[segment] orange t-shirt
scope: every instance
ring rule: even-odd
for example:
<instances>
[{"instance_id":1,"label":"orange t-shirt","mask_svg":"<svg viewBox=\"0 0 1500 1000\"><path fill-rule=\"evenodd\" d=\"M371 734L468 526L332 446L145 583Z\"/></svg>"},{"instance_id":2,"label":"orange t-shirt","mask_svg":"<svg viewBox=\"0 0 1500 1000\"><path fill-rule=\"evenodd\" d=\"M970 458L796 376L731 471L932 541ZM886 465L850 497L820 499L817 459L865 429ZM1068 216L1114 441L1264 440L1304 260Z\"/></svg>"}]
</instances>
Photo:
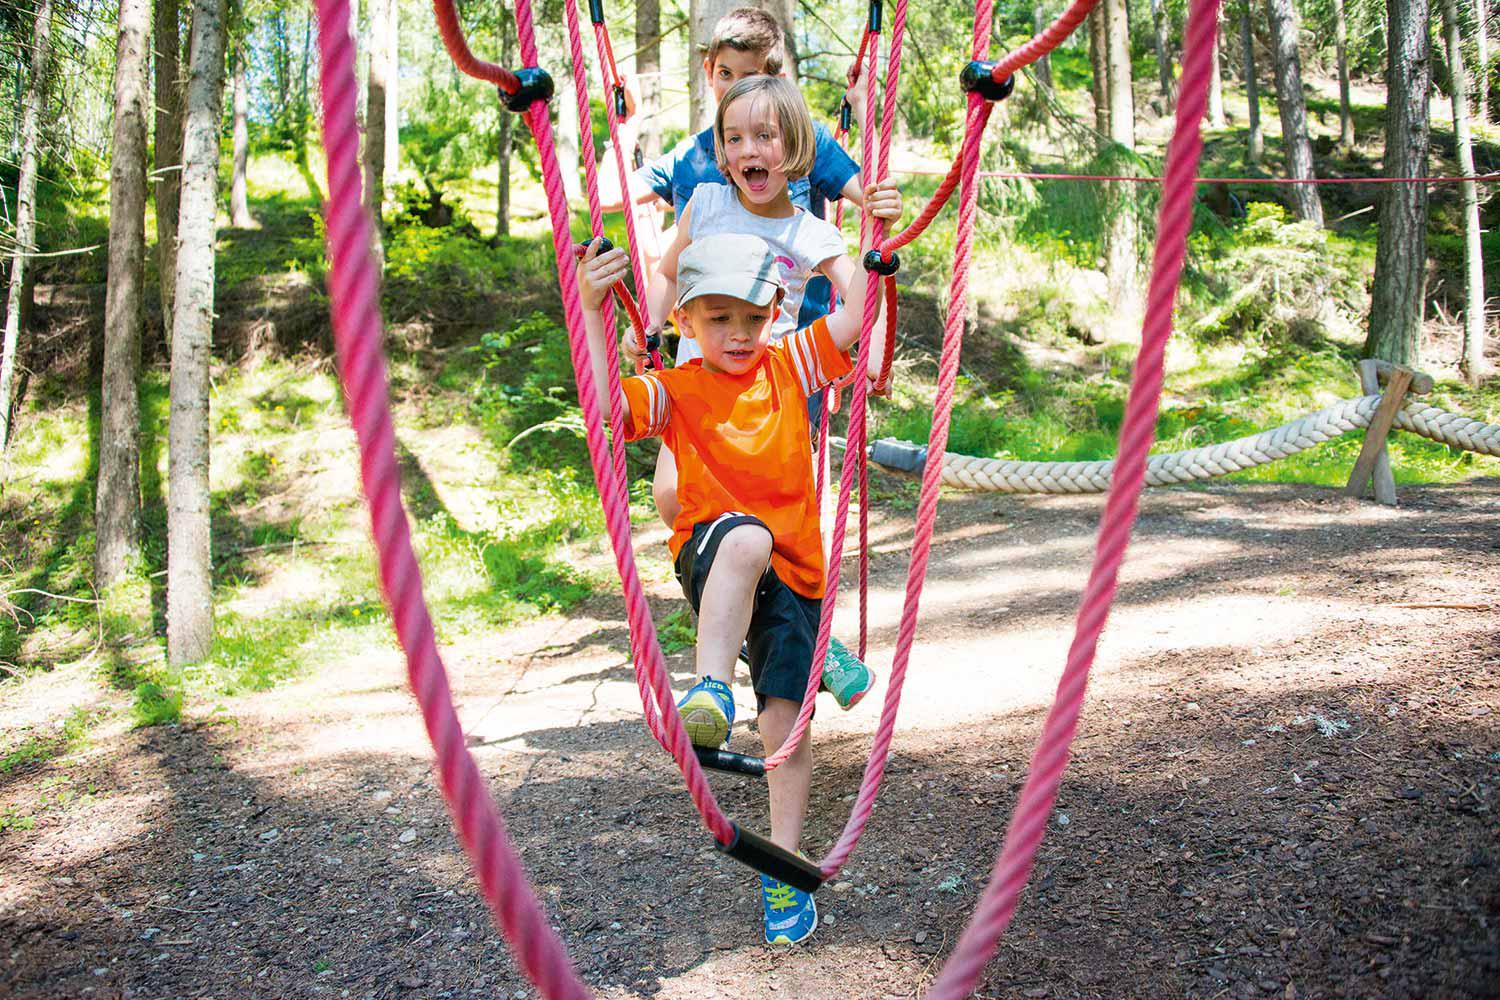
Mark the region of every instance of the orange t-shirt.
<instances>
[{"instance_id":1,"label":"orange t-shirt","mask_svg":"<svg viewBox=\"0 0 1500 1000\"><path fill-rule=\"evenodd\" d=\"M674 369L622 380L632 417L625 431L628 440L660 435L677 460L677 494L681 507L669 544L674 560L695 526L730 512L750 514L765 522L773 537L772 565L780 579L796 592L812 599L824 595L824 567L806 397L852 370L849 357L834 346L823 319L771 345L756 366L741 376L707 371L698 358Z\"/></svg>"}]
</instances>

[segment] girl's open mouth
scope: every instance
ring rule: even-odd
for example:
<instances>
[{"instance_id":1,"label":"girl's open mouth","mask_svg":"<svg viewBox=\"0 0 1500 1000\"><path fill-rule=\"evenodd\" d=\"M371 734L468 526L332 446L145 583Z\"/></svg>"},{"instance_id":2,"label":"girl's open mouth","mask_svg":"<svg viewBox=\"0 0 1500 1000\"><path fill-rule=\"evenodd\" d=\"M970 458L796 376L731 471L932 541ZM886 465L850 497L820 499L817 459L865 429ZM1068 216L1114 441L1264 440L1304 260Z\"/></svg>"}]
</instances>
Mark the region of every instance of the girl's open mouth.
<instances>
[{"instance_id":1,"label":"girl's open mouth","mask_svg":"<svg viewBox=\"0 0 1500 1000\"><path fill-rule=\"evenodd\" d=\"M766 190L769 184L769 173L765 168L757 167L747 167L742 170L742 175L747 189L755 193L760 193Z\"/></svg>"}]
</instances>

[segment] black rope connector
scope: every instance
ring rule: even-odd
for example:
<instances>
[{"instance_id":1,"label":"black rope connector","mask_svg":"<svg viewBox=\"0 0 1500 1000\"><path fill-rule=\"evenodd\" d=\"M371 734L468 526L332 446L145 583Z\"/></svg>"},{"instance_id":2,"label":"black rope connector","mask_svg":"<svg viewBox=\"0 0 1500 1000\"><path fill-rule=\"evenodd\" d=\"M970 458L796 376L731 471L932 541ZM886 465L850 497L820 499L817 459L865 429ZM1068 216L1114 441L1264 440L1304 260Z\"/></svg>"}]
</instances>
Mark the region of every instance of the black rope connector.
<instances>
[{"instance_id":1,"label":"black rope connector","mask_svg":"<svg viewBox=\"0 0 1500 1000\"><path fill-rule=\"evenodd\" d=\"M883 0L870 0L869 4L868 21L868 30L873 33L878 34L882 31Z\"/></svg>"},{"instance_id":2,"label":"black rope connector","mask_svg":"<svg viewBox=\"0 0 1500 1000\"><path fill-rule=\"evenodd\" d=\"M717 770L759 777L765 776L765 767L763 758L757 758L720 749L694 746L694 752L701 766ZM659 334L654 332L648 336L647 350L656 350L659 346L651 344L653 339L659 341Z\"/></svg>"},{"instance_id":3,"label":"black rope connector","mask_svg":"<svg viewBox=\"0 0 1500 1000\"><path fill-rule=\"evenodd\" d=\"M589 7L591 20L593 24L597 25L605 23L605 18L603 6L603 0L589 0Z\"/></svg>"},{"instance_id":4,"label":"black rope connector","mask_svg":"<svg viewBox=\"0 0 1500 1000\"><path fill-rule=\"evenodd\" d=\"M623 121L627 115L627 105L625 88L621 84L616 84L613 88L614 108L617 119Z\"/></svg>"},{"instance_id":5,"label":"black rope connector","mask_svg":"<svg viewBox=\"0 0 1500 1000\"><path fill-rule=\"evenodd\" d=\"M805 892L814 893L823 882L821 869L812 862L775 844L768 839L742 829L731 821L734 831L734 838L728 845L715 843L719 850L754 869Z\"/></svg>"},{"instance_id":6,"label":"black rope connector","mask_svg":"<svg viewBox=\"0 0 1500 1000\"><path fill-rule=\"evenodd\" d=\"M574 253L576 258L581 259L586 254L589 247L593 242L593 238L574 244ZM614 249L614 244L606 237L597 237L600 244L598 254L601 255Z\"/></svg>"},{"instance_id":7,"label":"black rope connector","mask_svg":"<svg viewBox=\"0 0 1500 1000\"><path fill-rule=\"evenodd\" d=\"M885 260L879 250L873 248L863 256L862 263L865 270L885 276L895 275L900 269L900 259L898 254L893 251L889 254L889 261Z\"/></svg>"},{"instance_id":8,"label":"black rope connector","mask_svg":"<svg viewBox=\"0 0 1500 1000\"><path fill-rule=\"evenodd\" d=\"M661 347L661 335L660 331L654 330L646 335L646 349L647 353L658 352ZM717 753L723 753L723 751L714 751ZM741 770L738 768L731 768L735 770ZM702 760L700 751L700 761ZM746 773L754 773L752 772L743 772Z\"/></svg>"},{"instance_id":9,"label":"black rope connector","mask_svg":"<svg viewBox=\"0 0 1500 1000\"><path fill-rule=\"evenodd\" d=\"M506 107L513 112L522 113L526 112L534 101L550 101L555 92L554 83L550 75L539 67L524 67L513 71L519 82L518 89L513 93L501 92L502 99Z\"/></svg>"},{"instance_id":10,"label":"black rope connector","mask_svg":"<svg viewBox=\"0 0 1500 1000\"><path fill-rule=\"evenodd\" d=\"M852 124L852 106L846 97L841 101L838 113L839 129L843 132L847 133L851 128Z\"/></svg>"},{"instance_id":11,"label":"black rope connector","mask_svg":"<svg viewBox=\"0 0 1500 1000\"><path fill-rule=\"evenodd\" d=\"M976 60L968 63L960 73L960 85L965 92L977 92L984 100L992 102L1005 99L1014 89L1014 75L1008 76L1002 81L996 82L993 78L993 72L998 62Z\"/></svg>"}]
</instances>

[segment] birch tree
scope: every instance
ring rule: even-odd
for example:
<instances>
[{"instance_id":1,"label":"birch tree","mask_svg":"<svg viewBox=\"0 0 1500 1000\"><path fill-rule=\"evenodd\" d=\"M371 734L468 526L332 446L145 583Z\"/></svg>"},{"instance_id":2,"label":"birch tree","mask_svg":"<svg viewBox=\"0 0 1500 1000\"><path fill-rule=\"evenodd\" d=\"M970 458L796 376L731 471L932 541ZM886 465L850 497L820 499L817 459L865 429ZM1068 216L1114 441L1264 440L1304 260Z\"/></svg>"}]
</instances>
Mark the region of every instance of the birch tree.
<instances>
[{"instance_id":1,"label":"birch tree","mask_svg":"<svg viewBox=\"0 0 1500 1000\"><path fill-rule=\"evenodd\" d=\"M635 15L635 42L636 46L635 71L639 84L642 125L639 138L642 153L650 161L660 156L662 146L661 125L659 117L661 107L660 0L638 0ZM689 65L689 74L696 72L696 67Z\"/></svg>"},{"instance_id":2,"label":"birch tree","mask_svg":"<svg viewBox=\"0 0 1500 1000\"><path fill-rule=\"evenodd\" d=\"M1111 182L1108 191L1108 220L1105 232L1105 266L1109 298L1120 332L1134 326L1138 310L1137 251L1138 227L1132 185L1128 182ZM1133 151L1135 147L1132 77L1126 0L1104 0L1107 50L1107 95L1109 111L1109 137L1113 148Z\"/></svg>"},{"instance_id":3,"label":"birch tree","mask_svg":"<svg viewBox=\"0 0 1500 1000\"><path fill-rule=\"evenodd\" d=\"M243 39L236 46L233 62L232 87L233 91L231 213L231 225L237 228L250 228L256 225L248 204L247 180L248 152L249 145L247 115L248 111L248 89L246 77L246 61Z\"/></svg>"},{"instance_id":4,"label":"birch tree","mask_svg":"<svg viewBox=\"0 0 1500 1000\"><path fill-rule=\"evenodd\" d=\"M3 338L0 342L0 451L8 444L11 429L13 384L18 355L21 320L25 298L28 257L36 251L36 221L35 206L40 114L46 92L52 25L52 0L39 0L30 47L30 72L23 101L20 130L20 154L15 221L15 240L7 299Z\"/></svg>"},{"instance_id":5,"label":"birch tree","mask_svg":"<svg viewBox=\"0 0 1500 1000\"><path fill-rule=\"evenodd\" d=\"M1425 273L1427 254L1428 193L1425 184L1383 184L1377 226L1378 234L1369 327L1365 350L1368 356L1414 366L1419 360L1420 336L1425 300ZM1431 57L1428 25L1430 14L1428 0L1389 0L1387 7L1388 64L1385 175L1392 178L1428 175Z\"/></svg>"},{"instance_id":6,"label":"birch tree","mask_svg":"<svg viewBox=\"0 0 1500 1000\"><path fill-rule=\"evenodd\" d=\"M179 248L170 378L167 631L169 663L175 666L198 661L208 655L213 633L209 468L209 365L213 325L215 263L214 252L225 27L224 0L194 0L184 134Z\"/></svg>"},{"instance_id":7,"label":"birch tree","mask_svg":"<svg viewBox=\"0 0 1500 1000\"><path fill-rule=\"evenodd\" d=\"M139 549L139 408L138 385L143 317L145 235L148 35L150 28L149 0L120 0L119 8L110 181L110 211L99 461L95 508L96 545L95 564L96 582L103 589L120 578Z\"/></svg>"},{"instance_id":8,"label":"birch tree","mask_svg":"<svg viewBox=\"0 0 1500 1000\"><path fill-rule=\"evenodd\" d=\"M395 0L372 0L369 9L369 59L363 163L365 205L373 224L377 260L384 260L382 247L384 187L387 147L387 82L394 76L392 19Z\"/></svg>"}]
</instances>

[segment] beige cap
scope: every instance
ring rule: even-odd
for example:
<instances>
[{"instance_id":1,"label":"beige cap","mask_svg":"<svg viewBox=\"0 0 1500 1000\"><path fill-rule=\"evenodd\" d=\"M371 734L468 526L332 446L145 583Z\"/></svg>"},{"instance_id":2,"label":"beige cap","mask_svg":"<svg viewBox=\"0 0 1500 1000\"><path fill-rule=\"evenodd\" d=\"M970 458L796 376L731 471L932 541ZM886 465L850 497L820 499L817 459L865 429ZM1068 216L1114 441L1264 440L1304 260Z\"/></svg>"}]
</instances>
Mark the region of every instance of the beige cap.
<instances>
[{"instance_id":1,"label":"beige cap","mask_svg":"<svg viewBox=\"0 0 1500 1000\"><path fill-rule=\"evenodd\" d=\"M677 272L678 295L676 305L680 307L695 298L712 294L725 295L746 301L757 306L766 306L774 300L777 291L783 289L779 266L768 244L759 237L742 234L717 234L694 241L679 256Z\"/></svg>"}]
</instances>

